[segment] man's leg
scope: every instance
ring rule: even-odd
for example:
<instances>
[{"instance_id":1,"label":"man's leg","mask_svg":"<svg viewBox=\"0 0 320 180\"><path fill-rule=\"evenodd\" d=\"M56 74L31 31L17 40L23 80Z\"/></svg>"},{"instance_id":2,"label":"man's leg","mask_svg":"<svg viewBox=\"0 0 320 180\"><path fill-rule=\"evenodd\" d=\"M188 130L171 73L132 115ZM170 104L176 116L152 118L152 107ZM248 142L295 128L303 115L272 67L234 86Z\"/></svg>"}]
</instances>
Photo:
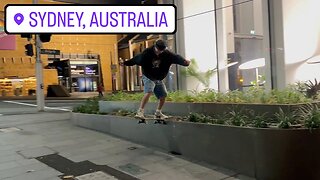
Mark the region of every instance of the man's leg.
<instances>
[{"instance_id":1,"label":"man's leg","mask_svg":"<svg viewBox=\"0 0 320 180\"><path fill-rule=\"evenodd\" d=\"M140 109L144 109L145 106L149 100L149 99L152 94L153 93L145 93L141 101L140 105Z\"/></svg>"},{"instance_id":2,"label":"man's leg","mask_svg":"<svg viewBox=\"0 0 320 180\"><path fill-rule=\"evenodd\" d=\"M167 96L167 91L165 86L163 82L161 81L159 81L156 85L155 90L154 88L154 93L159 100L158 106L156 112L155 111L155 116L158 118L159 117L163 119L165 119L169 117L165 115L161 112L163 106L165 102L165 100Z\"/></svg>"},{"instance_id":3,"label":"man's leg","mask_svg":"<svg viewBox=\"0 0 320 180\"><path fill-rule=\"evenodd\" d=\"M162 108L165 102L166 97L161 97L160 99L159 97L159 102L157 108L157 110L161 111Z\"/></svg>"},{"instance_id":4,"label":"man's leg","mask_svg":"<svg viewBox=\"0 0 320 180\"><path fill-rule=\"evenodd\" d=\"M155 87L155 83L146 77L144 76L142 76L142 78L144 85L144 93L145 93L140 103L140 106L135 117L140 118L144 118L144 108L153 92Z\"/></svg>"}]
</instances>

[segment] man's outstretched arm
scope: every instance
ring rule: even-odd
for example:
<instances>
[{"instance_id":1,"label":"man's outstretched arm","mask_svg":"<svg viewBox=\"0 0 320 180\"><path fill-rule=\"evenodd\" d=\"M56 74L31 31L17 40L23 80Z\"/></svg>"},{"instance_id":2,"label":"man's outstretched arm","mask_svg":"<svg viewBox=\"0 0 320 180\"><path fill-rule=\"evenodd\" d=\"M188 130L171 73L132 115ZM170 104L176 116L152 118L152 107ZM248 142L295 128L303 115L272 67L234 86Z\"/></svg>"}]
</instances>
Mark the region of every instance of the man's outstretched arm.
<instances>
[{"instance_id":1,"label":"man's outstretched arm","mask_svg":"<svg viewBox=\"0 0 320 180\"><path fill-rule=\"evenodd\" d=\"M173 61L174 64L178 64L184 66L189 66L190 64L190 60L187 60L181 56L177 54L171 53L171 54Z\"/></svg>"},{"instance_id":2,"label":"man's outstretched arm","mask_svg":"<svg viewBox=\"0 0 320 180\"><path fill-rule=\"evenodd\" d=\"M136 65L140 65L141 63L142 54L140 54L136 56L131 59L129 59L128 61L124 61L118 63L121 65L130 66Z\"/></svg>"}]
</instances>

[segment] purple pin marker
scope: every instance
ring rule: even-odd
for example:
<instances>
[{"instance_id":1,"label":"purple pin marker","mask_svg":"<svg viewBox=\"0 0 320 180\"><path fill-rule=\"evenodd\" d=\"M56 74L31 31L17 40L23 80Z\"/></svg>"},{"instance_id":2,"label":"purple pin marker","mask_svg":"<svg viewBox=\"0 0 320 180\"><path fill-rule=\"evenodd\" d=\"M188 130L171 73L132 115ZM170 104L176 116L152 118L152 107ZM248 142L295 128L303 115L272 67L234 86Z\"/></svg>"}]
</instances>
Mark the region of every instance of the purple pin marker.
<instances>
[{"instance_id":1,"label":"purple pin marker","mask_svg":"<svg viewBox=\"0 0 320 180\"><path fill-rule=\"evenodd\" d=\"M23 22L24 18L24 17L21 13L17 13L14 17L14 21L19 25Z\"/></svg>"}]
</instances>

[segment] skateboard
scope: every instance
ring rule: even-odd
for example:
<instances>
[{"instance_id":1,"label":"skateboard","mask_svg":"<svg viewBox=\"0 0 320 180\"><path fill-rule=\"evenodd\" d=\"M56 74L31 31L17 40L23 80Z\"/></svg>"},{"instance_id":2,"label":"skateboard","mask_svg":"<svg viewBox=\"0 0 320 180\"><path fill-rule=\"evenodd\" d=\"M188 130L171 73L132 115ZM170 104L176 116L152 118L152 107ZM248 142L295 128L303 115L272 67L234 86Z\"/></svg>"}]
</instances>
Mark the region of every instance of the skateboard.
<instances>
[{"instance_id":1,"label":"skateboard","mask_svg":"<svg viewBox=\"0 0 320 180\"><path fill-rule=\"evenodd\" d=\"M150 120L154 120L154 124L162 124L166 125L168 120L166 120L170 118L170 117L166 119L156 118L157 117L152 117L146 116L148 117L142 118L134 117L138 119L139 119L138 124L145 123L143 124L147 124L147 121Z\"/></svg>"}]
</instances>

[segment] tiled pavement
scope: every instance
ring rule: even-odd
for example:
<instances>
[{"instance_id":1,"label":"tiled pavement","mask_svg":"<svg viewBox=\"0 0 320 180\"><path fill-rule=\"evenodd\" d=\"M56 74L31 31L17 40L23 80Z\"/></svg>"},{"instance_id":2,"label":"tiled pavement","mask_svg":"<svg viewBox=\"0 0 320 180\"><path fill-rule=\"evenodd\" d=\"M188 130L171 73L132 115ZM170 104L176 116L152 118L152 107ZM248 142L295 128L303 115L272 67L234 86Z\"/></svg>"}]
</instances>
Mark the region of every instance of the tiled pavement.
<instances>
[{"instance_id":1,"label":"tiled pavement","mask_svg":"<svg viewBox=\"0 0 320 180\"><path fill-rule=\"evenodd\" d=\"M44 113L40 114L28 114L12 116L9 118L4 116L0 116L0 128L16 127L0 133L0 179L11 180L58 180L63 173L58 171L35 159L36 157L49 155L55 153L65 158L74 162L75 166L87 160L97 165L105 165L114 170L124 172L134 178L149 180L163 180L167 179L174 180L184 180L193 179L214 180L223 179L230 180L241 179L246 180L251 178L240 175L235 172L213 166L200 162L189 160L179 156L169 154L153 148L143 146L105 134L90 130L77 127L71 124L66 113ZM105 179L122 179L118 177L104 176L103 172L99 172L97 176L89 175L80 176L79 179L90 179L94 180ZM57 164L61 167L65 164Z\"/></svg>"}]
</instances>

